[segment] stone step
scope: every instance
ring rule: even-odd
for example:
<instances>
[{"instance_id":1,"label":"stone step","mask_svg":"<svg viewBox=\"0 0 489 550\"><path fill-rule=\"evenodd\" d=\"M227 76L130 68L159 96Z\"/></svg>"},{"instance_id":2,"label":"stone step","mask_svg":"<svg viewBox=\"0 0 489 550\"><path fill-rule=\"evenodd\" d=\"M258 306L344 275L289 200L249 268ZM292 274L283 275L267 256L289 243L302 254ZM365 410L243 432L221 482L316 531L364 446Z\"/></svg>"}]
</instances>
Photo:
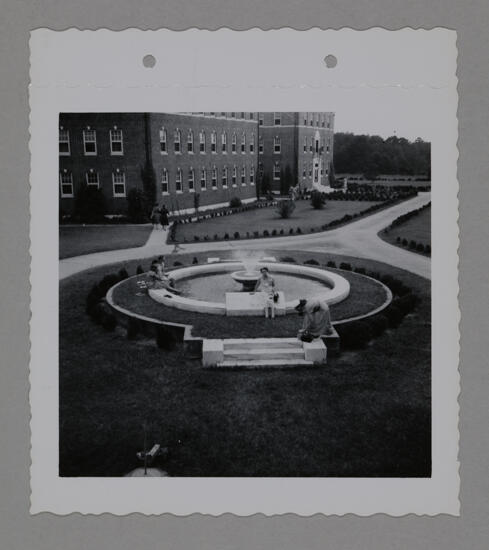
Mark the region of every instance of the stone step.
<instances>
[{"instance_id":1,"label":"stone step","mask_svg":"<svg viewBox=\"0 0 489 550\"><path fill-rule=\"evenodd\" d=\"M252 339L227 339L223 340L224 350L237 348L242 349L269 349L274 348L285 349L283 348L292 349L302 349L302 342L295 338L256 338Z\"/></svg>"},{"instance_id":2,"label":"stone step","mask_svg":"<svg viewBox=\"0 0 489 550\"><path fill-rule=\"evenodd\" d=\"M249 368L251 369L265 367L285 368L306 366L308 367L314 366L314 362L301 359L264 359L260 360L256 359L248 360L239 360L231 359L222 361L216 364L217 368L223 367L224 368Z\"/></svg>"},{"instance_id":3,"label":"stone step","mask_svg":"<svg viewBox=\"0 0 489 550\"><path fill-rule=\"evenodd\" d=\"M304 359L305 357L303 348L257 348L256 349L240 348L224 349L224 360L228 360L232 359L241 360L255 359L260 360L275 359L279 360L296 359Z\"/></svg>"}]
</instances>

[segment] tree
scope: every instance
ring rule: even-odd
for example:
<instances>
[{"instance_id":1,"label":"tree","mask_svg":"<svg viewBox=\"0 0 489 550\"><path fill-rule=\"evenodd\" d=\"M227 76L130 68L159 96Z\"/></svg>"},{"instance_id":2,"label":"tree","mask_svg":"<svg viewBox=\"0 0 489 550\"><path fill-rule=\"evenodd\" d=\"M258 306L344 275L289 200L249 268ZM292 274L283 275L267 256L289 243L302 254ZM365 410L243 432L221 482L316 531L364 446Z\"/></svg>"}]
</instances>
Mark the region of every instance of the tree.
<instances>
[{"instance_id":1,"label":"tree","mask_svg":"<svg viewBox=\"0 0 489 550\"><path fill-rule=\"evenodd\" d=\"M296 206L294 201L287 199L283 200L279 200L277 204L277 212L281 218L286 219L290 218Z\"/></svg>"},{"instance_id":2,"label":"tree","mask_svg":"<svg viewBox=\"0 0 489 550\"><path fill-rule=\"evenodd\" d=\"M143 186L143 191L144 193L146 209L149 213L156 202L156 175L152 164L150 159L147 159L144 165L141 170L141 178Z\"/></svg>"},{"instance_id":3,"label":"tree","mask_svg":"<svg viewBox=\"0 0 489 550\"><path fill-rule=\"evenodd\" d=\"M83 223L95 223L103 221L105 213L107 212L105 197L102 190L95 186L91 185L83 184L80 188L76 196L74 212L76 217Z\"/></svg>"},{"instance_id":4,"label":"tree","mask_svg":"<svg viewBox=\"0 0 489 550\"><path fill-rule=\"evenodd\" d=\"M317 190L313 190L311 194L311 204L314 209L322 209L325 203L325 199L323 193L322 193Z\"/></svg>"},{"instance_id":5,"label":"tree","mask_svg":"<svg viewBox=\"0 0 489 550\"><path fill-rule=\"evenodd\" d=\"M148 216L150 211L147 207L147 198L142 190L137 188L133 188L129 190L127 197L127 212L129 220L134 223L144 223L148 221Z\"/></svg>"},{"instance_id":6,"label":"tree","mask_svg":"<svg viewBox=\"0 0 489 550\"><path fill-rule=\"evenodd\" d=\"M288 195L290 190L294 183L292 173L288 163L285 168L285 171L281 171L280 184L280 191L281 195Z\"/></svg>"},{"instance_id":7,"label":"tree","mask_svg":"<svg viewBox=\"0 0 489 550\"><path fill-rule=\"evenodd\" d=\"M335 175L334 164L332 160L329 164L328 177L328 182L330 187L335 187Z\"/></svg>"}]
</instances>

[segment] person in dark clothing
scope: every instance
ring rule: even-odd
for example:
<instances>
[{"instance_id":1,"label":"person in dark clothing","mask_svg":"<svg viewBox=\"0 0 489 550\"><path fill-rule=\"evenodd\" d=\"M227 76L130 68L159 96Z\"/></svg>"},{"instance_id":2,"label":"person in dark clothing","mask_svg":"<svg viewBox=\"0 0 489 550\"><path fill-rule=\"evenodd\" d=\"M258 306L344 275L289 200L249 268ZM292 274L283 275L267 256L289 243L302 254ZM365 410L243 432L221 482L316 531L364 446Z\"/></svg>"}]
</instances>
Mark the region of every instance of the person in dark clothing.
<instances>
[{"instance_id":1,"label":"person in dark clothing","mask_svg":"<svg viewBox=\"0 0 489 550\"><path fill-rule=\"evenodd\" d=\"M161 219L160 217L160 222L164 230L169 225L169 221L168 217L169 213L166 207L167 206L163 204L161 208L160 213Z\"/></svg>"}]
</instances>

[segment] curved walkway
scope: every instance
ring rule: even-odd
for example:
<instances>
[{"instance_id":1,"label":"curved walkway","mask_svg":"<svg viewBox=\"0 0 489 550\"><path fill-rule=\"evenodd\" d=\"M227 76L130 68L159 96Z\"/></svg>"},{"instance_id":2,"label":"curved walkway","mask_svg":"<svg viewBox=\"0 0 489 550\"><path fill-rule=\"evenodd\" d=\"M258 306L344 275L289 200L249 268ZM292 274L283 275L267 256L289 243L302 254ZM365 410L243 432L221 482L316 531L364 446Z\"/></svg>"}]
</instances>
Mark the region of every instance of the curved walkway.
<instances>
[{"instance_id":1,"label":"curved walkway","mask_svg":"<svg viewBox=\"0 0 489 550\"><path fill-rule=\"evenodd\" d=\"M381 261L414 273L428 279L431 278L431 259L390 244L379 238L376 234L399 216L422 206L431 200L431 193L419 193L418 196L349 224L330 231L297 236L217 242L192 243L182 246L182 251L187 253L207 251L250 249L254 250L275 249L293 249L298 247L305 251L341 254ZM161 230L152 232L146 244L142 247L91 254L59 260L59 278L63 279L69 276L87 269L117 262L168 254L172 253L174 246L166 244L167 232Z\"/></svg>"}]
</instances>

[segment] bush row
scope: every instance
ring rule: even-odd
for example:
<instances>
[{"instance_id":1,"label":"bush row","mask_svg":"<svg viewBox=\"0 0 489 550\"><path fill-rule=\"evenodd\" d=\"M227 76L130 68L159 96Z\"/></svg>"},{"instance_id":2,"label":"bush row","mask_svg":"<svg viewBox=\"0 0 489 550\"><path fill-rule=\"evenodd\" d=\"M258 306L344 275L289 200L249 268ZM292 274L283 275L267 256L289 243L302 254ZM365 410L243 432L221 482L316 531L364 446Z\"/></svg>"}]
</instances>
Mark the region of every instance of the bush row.
<instances>
[{"instance_id":1,"label":"bush row","mask_svg":"<svg viewBox=\"0 0 489 550\"><path fill-rule=\"evenodd\" d=\"M405 238L401 238L399 235L396 239L397 244L409 248L410 250L431 255L431 247L429 244L425 244L411 240L409 241Z\"/></svg>"}]
</instances>

